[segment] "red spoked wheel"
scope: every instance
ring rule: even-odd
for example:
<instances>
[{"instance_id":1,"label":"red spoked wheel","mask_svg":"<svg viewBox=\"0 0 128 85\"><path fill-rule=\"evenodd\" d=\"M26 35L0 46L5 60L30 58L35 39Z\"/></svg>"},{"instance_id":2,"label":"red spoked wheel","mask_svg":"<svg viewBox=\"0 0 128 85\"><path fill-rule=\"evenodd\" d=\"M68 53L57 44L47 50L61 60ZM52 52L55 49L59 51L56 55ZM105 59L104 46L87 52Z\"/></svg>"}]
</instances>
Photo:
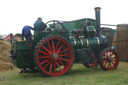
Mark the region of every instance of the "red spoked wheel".
<instances>
[{"instance_id":1,"label":"red spoked wheel","mask_svg":"<svg viewBox=\"0 0 128 85\"><path fill-rule=\"evenodd\" d=\"M69 42L66 40L60 37L51 37L47 38L43 40L41 40L39 44L38 43L35 53L36 51L35 56L34 60L35 58L37 68L42 72L47 75L52 76L57 76L62 75L66 73L70 70L71 67L73 62L73 58L74 56L72 48Z\"/></svg>"},{"instance_id":2,"label":"red spoked wheel","mask_svg":"<svg viewBox=\"0 0 128 85\"><path fill-rule=\"evenodd\" d=\"M103 50L103 52L101 53L99 57L99 61L100 65L103 70L112 70L116 69L119 63L119 58L117 54L117 52L110 48L106 48L108 49Z\"/></svg>"},{"instance_id":3,"label":"red spoked wheel","mask_svg":"<svg viewBox=\"0 0 128 85\"><path fill-rule=\"evenodd\" d=\"M92 55L92 60L86 64L83 65L89 68L93 67L97 67L99 64L96 56L94 55Z\"/></svg>"}]
</instances>

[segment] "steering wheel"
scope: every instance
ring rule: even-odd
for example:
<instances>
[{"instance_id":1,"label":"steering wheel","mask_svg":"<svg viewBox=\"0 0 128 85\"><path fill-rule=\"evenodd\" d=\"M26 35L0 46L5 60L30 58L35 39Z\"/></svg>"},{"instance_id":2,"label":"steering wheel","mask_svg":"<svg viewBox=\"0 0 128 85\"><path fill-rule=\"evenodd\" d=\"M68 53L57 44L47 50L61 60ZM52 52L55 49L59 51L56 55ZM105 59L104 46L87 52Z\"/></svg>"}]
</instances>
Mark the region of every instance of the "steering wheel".
<instances>
[{"instance_id":1,"label":"steering wheel","mask_svg":"<svg viewBox=\"0 0 128 85\"><path fill-rule=\"evenodd\" d=\"M66 29L64 28L63 24L56 20L50 20L52 21L48 21L46 24L47 26L46 30L51 31L52 31L56 29L61 29L59 30L64 29L62 30Z\"/></svg>"}]
</instances>

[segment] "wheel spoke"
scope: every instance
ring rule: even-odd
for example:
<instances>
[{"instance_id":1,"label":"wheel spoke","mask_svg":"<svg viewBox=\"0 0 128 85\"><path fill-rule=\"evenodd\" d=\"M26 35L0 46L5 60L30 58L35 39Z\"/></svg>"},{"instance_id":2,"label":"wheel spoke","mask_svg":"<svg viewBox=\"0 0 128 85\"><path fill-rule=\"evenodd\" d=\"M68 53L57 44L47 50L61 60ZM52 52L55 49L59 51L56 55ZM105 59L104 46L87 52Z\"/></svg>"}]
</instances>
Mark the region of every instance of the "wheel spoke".
<instances>
[{"instance_id":1,"label":"wheel spoke","mask_svg":"<svg viewBox=\"0 0 128 85\"><path fill-rule=\"evenodd\" d=\"M46 55L47 53L40 50L38 51Z\"/></svg>"},{"instance_id":2,"label":"wheel spoke","mask_svg":"<svg viewBox=\"0 0 128 85\"><path fill-rule=\"evenodd\" d=\"M41 65L48 61L50 59L48 59L44 60L44 61L40 63Z\"/></svg>"},{"instance_id":3,"label":"wheel spoke","mask_svg":"<svg viewBox=\"0 0 128 85\"><path fill-rule=\"evenodd\" d=\"M115 66L114 65L113 61L112 63L111 61L111 67Z\"/></svg>"},{"instance_id":4,"label":"wheel spoke","mask_svg":"<svg viewBox=\"0 0 128 85\"><path fill-rule=\"evenodd\" d=\"M115 56L111 56L112 60L116 60Z\"/></svg>"},{"instance_id":5,"label":"wheel spoke","mask_svg":"<svg viewBox=\"0 0 128 85\"><path fill-rule=\"evenodd\" d=\"M59 52L63 46L63 43L58 50L57 52Z\"/></svg>"},{"instance_id":6,"label":"wheel spoke","mask_svg":"<svg viewBox=\"0 0 128 85\"><path fill-rule=\"evenodd\" d=\"M116 55L114 54L111 56L114 60L116 57Z\"/></svg>"},{"instance_id":7,"label":"wheel spoke","mask_svg":"<svg viewBox=\"0 0 128 85\"><path fill-rule=\"evenodd\" d=\"M47 48L42 45L41 47L42 47L47 51L50 53L50 52Z\"/></svg>"},{"instance_id":8,"label":"wheel spoke","mask_svg":"<svg viewBox=\"0 0 128 85\"><path fill-rule=\"evenodd\" d=\"M64 63L60 60L58 60L61 64L65 67Z\"/></svg>"},{"instance_id":9,"label":"wheel spoke","mask_svg":"<svg viewBox=\"0 0 128 85\"><path fill-rule=\"evenodd\" d=\"M107 69L109 66L109 62L107 62L106 65Z\"/></svg>"},{"instance_id":10,"label":"wheel spoke","mask_svg":"<svg viewBox=\"0 0 128 85\"><path fill-rule=\"evenodd\" d=\"M107 63L107 61L102 61L102 63Z\"/></svg>"},{"instance_id":11,"label":"wheel spoke","mask_svg":"<svg viewBox=\"0 0 128 85\"><path fill-rule=\"evenodd\" d=\"M56 72L56 64L54 60L54 72Z\"/></svg>"},{"instance_id":12,"label":"wheel spoke","mask_svg":"<svg viewBox=\"0 0 128 85\"><path fill-rule=\"evenodd\" d=\"M106 55L104 59L103 57L102 60L108 61L109 59Z\"/></svg>"},{"instance_id":13,"label":"wheel spoke","mask_svg":"<svg viewBox=\"0 0 128 85\"><path fill-rule=\"evenodd\" d=\"M65 56L69 56L71 54L67 53L69 54L63 54L59 55L60 57Z\"/></svg>"},{"instance_id":14,"label":"wheel spoke","mask_svg":"<svg viewBox=\"0 0 128 85\"><path fill-rule=\"evenodd\" d=\"M60 53L62 53L70 49L68 48L66 49L65 49L59 52Z\"/></svg>"},{"instance_id":15,"label":"wheel spoke","mask_svg":"<svg viewBox=\"0 0 128 85\"><path fill-rule=\"evenodd\" d=\"M70 62L70 61L63 58L58 58L64 61Z\"/></svg>"},{"instance_id":16,"label":"wheel spoke","mask_svg":"<svg viewBox=\"0 0 128 85\"><path fill-rule=\"evenodd\" d=\"M116 58L112 58L113 62L114 61L118 60Z\"/></svg>"},{"instance_id":17,"label":"wheel spoke","mask_svg":"<svg viewBox=\"0 0 128 85\"><path fill-rule=\"evenodd\" d=\"M52 51L52 49L48 40L48 46L50 51Z\"/></svg>"},{"instance_id":18,"label":"wheel spoke","mask_svg":"<svg viewBox=\"0 0 128 85\"><path fill-rule=\"evenodd\" d=\"M49 58L49 56L41 56L38 58Z\"/></svg>"},{"instance_id":19,"label":"wheel spoke","mask_svg":"<svg viewBox=\"0 0 128 85\"><path fill-rule=\"evenodd\" d=\"M52 47L54 53L55 51L55 49L53 39L52 41Z\"/></svg>"},{"instance_id":20,"label":"wheel spoke","mask_svg":"<svg viewBox=\"0 0 128 85\"><path fill-rule=\"evenodd\" d=\"M52 69L52 63L50 64L50 68L49 72L51 73Z\"/></svg>"},{"instance_id":21,"label":"wheel spoke","mask_svg":"<svg viewBox=\"0 0 128 85\"><path fill-rule=\"evenodd\" d=\"M104 66L108 65L107 64L107 62L103 64L106 64Z\"/></svg>"},{"instance_id":22,"label":"wheel spoke","mask_svg":"<svg viewBox=\"0 0 128 85\"><path fill-rule=\"evenodd\" d=\"M112 60L112 63L115 64L116 62L116 60Z\"/></svg>"},{"instance_id":23,"label":"wheel spoke","mask_svg":"<svg viewBox=\"0 0 128 85\"><path fill-rule=\"evenodd\" d=\"M109 61L108 68L111 68L112 67L110 62Z\"/></svg>"},{"instance_id":24,"label":"wheel spoke","mask_svg":"<svg viewBox=\"0 0 128 85\"><path fill-rule=\"evenodd\" d=\"M62 71L62 70L58 62L56 62L57 65L61 71Z\"/></svg>"},{"instance_id":25,"label":"wheel spoke","mask_svg":"<svg viewBox=\"0 0 128 85\"><path fill-rule=\"evenodd\" d=\"M105 57L108 58L108 52L105 52Z\"/></svg>"},{"instance_id":26,"label":"wheel spoke","mask_svg":"<svg viewBox=\"0 0 128 85\"><path fill-rule=\"evenodd\" d=\"M113 52L110 52L110 56L114 55L113 54Z\"/></svg>"},{"instance_id":27,"label":"wheel spoke","mask_svg":"<svg viewBox=\"0 0 128 85\"><path fill-rule=\"evenodd\" d=\"M60 40L59 40L55 48L56 49L57 49L60 43Z\"/></svg>"},{"instance_id":28,"label":"wheel spoke","mask_svg":"<svg viewBox=\"0 0 128 85\"><path fill-rule=\"evenodd\" d=\"M44 69L53 61L51 60L45 65Z\"/></svg>"},{"instance_id":29,"label":"wheel spoke","mask_svg":"<svg viewBox=\"0 0 128 85\"><path fill-rule=\"evenodd\" d=\"M112 62L113 65L115 65L115 62Z\"/></svg>"}]
</instances>

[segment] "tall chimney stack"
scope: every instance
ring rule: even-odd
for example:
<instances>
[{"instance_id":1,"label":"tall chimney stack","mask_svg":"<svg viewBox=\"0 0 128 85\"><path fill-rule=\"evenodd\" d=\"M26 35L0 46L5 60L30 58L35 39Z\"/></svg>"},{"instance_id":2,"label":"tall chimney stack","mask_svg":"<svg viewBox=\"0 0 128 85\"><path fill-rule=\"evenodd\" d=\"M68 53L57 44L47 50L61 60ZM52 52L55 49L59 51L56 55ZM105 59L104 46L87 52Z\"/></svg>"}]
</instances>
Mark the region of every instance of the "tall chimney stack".
<instances>
[{"instance_id":1,"label":"tall chimney stack","mask_svg":"<svg viewBox=\"0 0 128 85\"><path fill-rule=\"evenodd\" d=\"M95 14L96 20L96 24L97 36L100 37L101 36L101 32L100 21L100 12L101 8L99 7L95 7Z\"/></svg>"}]
</instances>

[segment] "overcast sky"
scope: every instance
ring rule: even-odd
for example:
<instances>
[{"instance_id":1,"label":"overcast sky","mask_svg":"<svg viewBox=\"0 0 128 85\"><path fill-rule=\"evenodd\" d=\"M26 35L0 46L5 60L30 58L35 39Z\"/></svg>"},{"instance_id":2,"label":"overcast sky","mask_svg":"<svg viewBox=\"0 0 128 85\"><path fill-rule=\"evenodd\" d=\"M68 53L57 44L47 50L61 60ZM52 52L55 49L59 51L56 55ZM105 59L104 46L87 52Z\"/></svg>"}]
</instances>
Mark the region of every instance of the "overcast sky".
<instances>
[{"instance_id":1,"label":"overcast sky","mask_svg":"<svg viewBox=\"0 0 128 85\"><path fill-rule=\"evenodd\" d=\"M80 19L85 18L90 18L95 19L95 15L94 8L97 7L101 7L101 23L104 24L124 24L128 23L128 0L0 0L0 34L7 34L12 33L16 34L17 33L21 33L21 31L24 25L29 25L33 27L33 23L35 22L38 17L42 17L43 21L46 22L50 20L58 20L67 21Z\"/></svg>"}]
</instances>

